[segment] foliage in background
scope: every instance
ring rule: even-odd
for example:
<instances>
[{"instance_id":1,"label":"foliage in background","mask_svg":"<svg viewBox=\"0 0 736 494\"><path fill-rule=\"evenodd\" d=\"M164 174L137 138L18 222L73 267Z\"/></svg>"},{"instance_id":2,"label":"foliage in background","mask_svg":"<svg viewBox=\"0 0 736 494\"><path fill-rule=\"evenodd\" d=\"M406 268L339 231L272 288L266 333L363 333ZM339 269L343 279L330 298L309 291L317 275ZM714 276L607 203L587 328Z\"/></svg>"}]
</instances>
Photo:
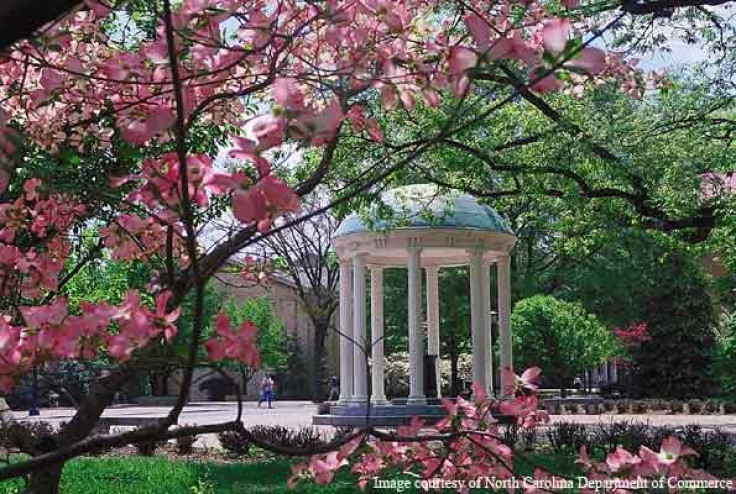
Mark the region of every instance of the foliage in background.
<instances>
[{"instance_id":1,"label":"foliage in background","mask_svg":"<svg viewBox=\"0 0 736 494\"><path fill-rule=\"evenodd\" d=\"M404 352L395 352L387 357L384 371L386 383L386 393L389 398L402 397L409 395L409 377L410 373L409 354L405 350ZM466 352L458 356L457 375L460 382L460 392L469 387L472 380L472 356ZM453 374L451 362L443 357L440 361L440 378L441 388L443 396L457 396L452 392L451 385L451 381Z\"/></svg>"},{"instance_id":2,"label":"foliage in background","mask_svg":"<svg viewBox=\"0 0 736 494\"><path fill-rule=\"evenodd\" d=\"M688 255L676 252L667 252L660 257L653 281L656 288L642 299L641 303L650 338L631 350L632 362L632 392L636 395L684 398L708 396L714 389L711 373L712 357L714 346L713 328L715 323L714 309L709 291L709 284L700 265Z\"/></svg>"},{"instance_id":3,"label":"foliage in background","mask_svg":"<svg viewBox=\"0 0 736 494\"><path fill-rule=\"evenodd\" d=\"M286 397L290 399L309 399L313 397L309 392L310 378L302 342L296 334L289 332L286 336L286 360L284 365L280 368L276 374L276 393L282 397Z\"/></svg>"},{"instance_id":4,"label":"foliage in background","mask_svg":"<svg viewBox=\"0 0 736 494\"><path fill-rule=\"evenodd\" d=\"M263 257L271 260L274 266L292 282L300 301L301 306L311 320L313 330L310 345L313 380L310 384L310 391L318 402L326 397L326 372L325 345L329 331L334 330L335 314L339 305L339 299L337 287L339 279L339 267L336 254L331 246L331 241L341 222L332 214L328 212L315 215L285 230L276 232L264 239ZM299 216L308 216L326 205L328 196L321 191L302 200L299 215L286 215L282 222L292 221Z\"/></svg>"},{"instance_id":5,"label":"foliage in background","mask_svg":"<svg viewBox=\"0 0 736 494\"><path fill-rule=\"evenodd\" d=\"M620 347L614 335L594 315L589 313L579 304L556 299L550 296L537 295L520 301L515 305L512 318L514 349L514 363L517 368L540 367L546 380L551 386L564 388L571 386L574 377L585 370L600 365L620 352Z\"/></svg>"},{"instance_id":6,"label":"foliage in background","mask_svg":"<svg viewBox=\"0 0 736 494\"><path fill-rule=\"evenodd\" d=\"M727 396L732 397L736 396L736 313L732 312L724 315L721 321L720 326L715 333L714 368L716 379L721 389Z\"/></svg>"},{"instance_id":7,"label":"foliage in background","mask_svg":"<svg viewBox=\"0 0 736 494\"><path fill-rule=\"evenodd\" d=\"M252 321L258 329L256 339L261 359L261 369L269 372L273 372L282 369L287 361L287 354L286 337L282 322L275 313L269 298L265 296L258 298L251 298L241 301L231 298L224 302L222 309L230 318L235 328L239 327L244 321ZM248 390L248 385L255 375L260 369L256 369L239 362L231 361L225 361L222 365L226 368L234 368L238 373L242 381L244 390Z\"/></svg>"},{"instance_id":8,"label":"foliage in background","mask_svg":"<svg viewBox=\"0 0 736 494\"><path fill-rule=\"evenodd\" d=\"M241 301L229 298L223 305L224 312L230 317L234 327L248 320L254 323L258 329L257 336L257 344L261 358L261 367L267 370L279 369L285 366L287 362L286 339L283 323L274 311L271 301L267 296L256 298L251 298Z\"/></svg>"}]
</instances>

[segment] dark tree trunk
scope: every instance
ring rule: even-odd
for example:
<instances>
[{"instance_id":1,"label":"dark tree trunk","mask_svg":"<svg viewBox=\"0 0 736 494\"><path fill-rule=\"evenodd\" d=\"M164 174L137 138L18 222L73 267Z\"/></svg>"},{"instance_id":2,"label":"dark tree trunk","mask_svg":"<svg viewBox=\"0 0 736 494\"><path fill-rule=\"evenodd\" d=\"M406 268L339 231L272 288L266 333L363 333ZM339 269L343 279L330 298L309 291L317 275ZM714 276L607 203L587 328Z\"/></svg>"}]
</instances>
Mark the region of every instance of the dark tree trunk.
<instances>
[{"instance_id":1,"label":"dark tree trunk","mask_svg":"<svg viewBox=\"0 0 736 494\"><path fill-rule=\"evenodd\" d=\"M314 351L313 355L314 375L314 384L315 400L321 402L326 399L325 386L325 380L324 349L326 337L330 323L329 319L313 318L314 334Z\"/></svg>"},{"instance_id":2,"label":"dark tree trunk","mask_svg":"<svg viewBox=\"0 0 736 494\"><path fill-rule=\"evenodd\" d=\"M61 476L64 465L63 464L59 464L44 469L33 472L29 479L27 493L30 494L58 494Z\"/></svg>"},{"instance_id":3,"label":"dark tree trunk","mask_svg":"<svg viewBox=\"0 0 736 494\"><path fill-rule=\"evenodd\" d=\"M88 395L81 403L75 415L58 437L58 446L62 447L71 445L87 437L95 428L103 412L112 402L115 394L120 387L131 375L131 371L126 367L117 370L106 376L99 379ZM62 471L64 467L64 462L32 472L28 484L28 494L58 494Z\"/></svg>"}]
</instances>

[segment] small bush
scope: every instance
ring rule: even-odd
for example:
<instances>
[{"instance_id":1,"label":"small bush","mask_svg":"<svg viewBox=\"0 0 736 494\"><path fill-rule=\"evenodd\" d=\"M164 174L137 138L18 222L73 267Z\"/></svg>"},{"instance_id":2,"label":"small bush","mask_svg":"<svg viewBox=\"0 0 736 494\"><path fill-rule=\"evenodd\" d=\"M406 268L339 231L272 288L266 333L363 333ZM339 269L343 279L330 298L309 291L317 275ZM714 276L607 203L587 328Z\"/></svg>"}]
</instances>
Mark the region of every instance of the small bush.
<instances>
[{"instance_id":1,"label":"small bush","mask_svg":"<svg viewBox=\"0 0 736 494\"><path fill-rule=\"evenodd\" d=\"M99 424L93 428L94 429L90 432L89 436L103 435L107 435L111 433L111 428L109 424ZM88 452L88 456L99 456L108 452L113 448L98 448Z\"/></svg>"},{"instance_id":2,"label":"small bush","mask_svg":"<svg viewBox=\"0 0 736 494\"><path fill-rule=\"evenodd\" d=\"M650 410L655 413L659 413L663 411L668 411L669 409L667 400L657 399L652 399L654 400L649 400L648 405Z\"/></svg>"},{"instance_id":3,"label":"small bush","mask_svg":"<svg viewBox=\"0 0 736 494\"><path fill-rule=\"evenodd\" d=\"M604 400L602 405L605 412L610 412L608 413L615 411L616 406L616 402L614 400L610 400L606 399L608 400Z\"/></svg>"},{"instance_id":4,"label":"small bush","mask_svg":"<svg viewBox=\"0 0 736 494\"><path fill-rule=\"evenodd\" d=\"M659 451L663 442L667 437L676 436L686 445L698 452L698 456L692 458L692 467L703 469L713 474L732 474L731 468L736 466L736 459L729 456L734 449L733 441L729 434L718 428L711 430L703 430L699 425L690 425L682 428L664 427L650 427L647 423L627 422L620 423L602 424L598 426L588 444L590 452L597 451L607 454L612 452L619 446L631 452L638 452L641 446L645 446L655 451Z\"/></svg>"},{"instance_id":5,"label":"small bush","mask_svg":"<svg viewBox=\"0 0 736 494\"><path fill-rule=\"evenodd\" d=\"M155 455L156 450L163 446L167 442L163 440L151 439L153 440L148 440L137 443L133 446L137 449L139 456L150 457Z\"/></svg>"},{"instance_id":6,"label":"small bush","mask_svg":"<svg viewBox=\"0 0 736 494\"><path fill-rule=\"evenodd\" d=\"M705 431L698 425L693 424L684 427L679 435L682 441L700 454L694 460L692 465L696 468L700 468L704 469L710 473L717 474L722 473L725 465L728 451L733 449L733 441L728 433L719 428Z\"/></svg>"},{"instance_id":7,"label":"small bush","mask_svg":"<svg viewBox=\"0 0 736 494\"><path fill-rule=\"evenodd\" d=\"M267 442L293 448L306 448L323 445L328 442L326 436L317 429L313 427L301 427L297 429L292 429L282 426L255 426L249 430L253 435Z\"/></svg>"},{"instance_id":8,"label":"small bush","mask_svg":"<svg viewBox=\"0 0 736 494\"><path fill-rule=\"evenodd\" d=\"M193 446L197 439L197 435L188 435L186 436L180 436L175 439L176 447L177 454L183 455L187 455L193 453ZM184 427L192 427L192 425L187 425Z\"/></svg>"},{"instance_id":9,"label":"small bush","mask_svg":"<svg viewBox=\"0 0 736 494\"><path fill-rule=\"evenodd\" d=\"M333 436L333 442L352 434L356 431L352 426L340 426L335 429Z\"/></svg>"},{"instance_id":10,"label":"small bush","mask_svg":"<svg viewBox=\"0 0 736 494\"><path fill-rule=\"evenodd\" d=\"M630 406L630 400L629 400L623 399L625 400L618 400L616 403L616 409L619 414L625 414L629 412Z\"/></svg>"},{"instance_id":11,"label":"small bush","mask_svg":"<svg viewBox=\"0 0 736 494\"><path fill-rule=\"evenodd\" d=\"M720 405L717 401L711 400L706 400L703 405L703 411L710 414L716 414L718 413L720 409Z\"/></svg>"},{"instance_id":12,"label":"small bush","mask_svg":"<svg viewBox=\"0 0 736 494\"><path fill-rule=\"evenodd\" d=\"M503 432L503 442L508 446L513 449L516 445L519 439L519 432L521 428L517 423L512 423L507 426Z\"/></svg>"},{"instance_id":13,"label":"small bush","mask_svg":"<svg viewBox=\"0 0 736 494\"><path fill-rule=\"evenodd\" d=\"M695 399L687 401L688 412L691 414L696 414L700 413L703 409L703 402L699 400Z\"/></svg>"},{"instance_id":14,"label":"small bush","mask_svg":"<svg viewBox=\"0 0 736 494\"><path fill-rule=\"evenodd\" d=\"M588 445L588 436L584 425L572 422L561 422L552 426L546 431L546 435L552 447L555 451L578 451L582 445Z\"/></svg>"},{"instance_id":15,"label":"small bush","mask_svg":"<svg viewBox=\"0 0 736 494\"><path fill-rule=\"evenodd\" d=\"M600 424L593 434L592 448L598 448L602 450L606 453L612 453L619 445L630 451L638 451L640 445L652 444L648 437L649 431L649 424L633 422L617 422L609 424Z\"/></svg>"},{"instance_id":16,"label":"small bush","mask_svg":"<svg viewBox=\"0 0 736 494\"><path fill-rule=\"evenodd\" d=\"M666 438L677 434L677 432L674 428L666 426L661 426L652 428L651 439L647 441L646 445L652 449L654 448L659 449L662 443Z\"/></svg>"},{"instance_id":17,"label":"small bush","mask_svg":"<svg viewBox=\"0 0 736 494\"><path fill-rule=\"evenodd\" d=\"M22 423L18 422L2 422L0 429L0 447L9 450L13 450L33 456L42 453L51 451L56 448L57 436L52 425L43 421Z\"/></svg>"},{"instance_id":18,"label":"small bush","mask_svg":"<svg viewBox=\"0 0 736 494\"><path fill-rule=\"evenodd\" d=\"M519 438L521 442L522 447L527 450L531 450L537 442L537 428L522 428L519 432Z\"/></svg>"},{"instance_id":19,"label":"small bush","mask_svg":"<svg viewBox=\"0 0 736 494\"><path fill-rule=\"evenodd\" d=\"M736 449L731 448L725 452L723 459L723 471L719 473L725 477L734 477L736 474Z\"/></svg>"},{"instance_id":20,"label":"small bush","mask_svg":"<svg viewBox=\"0 0 736 494\"><path fill-rule=\"evenodd\" d=\"M249 434L267 443L293 448L304 449L327 444L329 440L327 436L314 427L301 427L297 429L292 429L282 426L266 426L260 425L248 429ZM228 431L219 434L220 443L225 450L235 455L241 456L249 454L252 443L248 434L238 431ZM352 427L339 433L348 434L352 432Z\"/></svg>"},{"instance_id":21,"label":"small bush","mask_svg":"<svg viewBox=\"0 0 736 494\"><path fill-rule=\"evenodd\" d=\"M252 445L248 437L240 431L226 431L219 433L218 438L223 449L235 456L247 456Z\"/></svg>"},{"instance_id":22,"label":"small bush","mask_svg":"<svg viewBox=\"0 0 736 494\"><path fill-rule=\"evenodd\" d=\"M193 446L197 439L195 435L176 437L176 448L177 454L183 455L187 455L193 453Z\"/></svg>"},{"instance_id":23,"label":"small bush","mask_svg":"<svg viewBox=\"0 0 736 494\"><path fill-rule=\"evenodd\" d=\"M648 409L648 404L646 401L642 400L636 400L631 403L631 409L632 413L637 414L643 414L647 413Z\"/></svg>"},{"instance_id":24,"label":"small bush","mask_svg":"<svg viewBox=\"0 0 736 494\"><path fill-rule=\"evenodd\" d=\"M736 413L736 403L732 402L725 402L723 405L724 413L728 414L732 414Z\"/></svg>"},{"instance_id":25,"label":"small bush","mask_svg":"<svg viewBox=\"0 0 736 494\"><path fill-rule=\"evenodd\" d=\"M669 402L668 406L670 410L673 414L683 413L684 411L684 404L682 401L678 400L673 400Z\"/></svg>"}]
</instances>

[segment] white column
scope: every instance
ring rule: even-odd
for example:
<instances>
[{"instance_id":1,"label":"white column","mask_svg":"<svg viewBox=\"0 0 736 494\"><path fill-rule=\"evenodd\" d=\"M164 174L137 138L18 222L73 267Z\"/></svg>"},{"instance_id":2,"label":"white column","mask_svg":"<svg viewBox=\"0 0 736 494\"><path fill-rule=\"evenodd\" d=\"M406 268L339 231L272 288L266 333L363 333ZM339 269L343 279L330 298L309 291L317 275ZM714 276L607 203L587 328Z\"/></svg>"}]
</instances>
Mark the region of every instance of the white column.
<instances>
[{"instance_id":1,"label":"white column","mask_svg":"<svg viewBox=\"0 0 736 494\"><path fill-rule=\"evenodd\" d=\"M370 268L371 274L371 322L372 344L372 391L371 402L374 404L387 404L384 385L384 343L383 339L384 333L383 286L383 267L373 266Z\"/></svg>"},{"instance_id":2,"label":"white column","mask_svg":"<svg viewBox=\"0 0 736 494\"><path fill-rule=\"evenodd\" d=\"M437 356L435 363L435 372L437 388L437 397L441 397L440 359L439 361L440 347L439 320L439 284L438 280L439 270L438 266L425 268L426 274L427 325L428 337L428 354Z\"/></svg>"},{"instance_id":3,"label":"white column","mask_svg":"<svg viewBox=\"0 0 736 494\"><path fill-rule=\"evenodd\" d=\"M510 262L510 256L505 255L499 259L497 266L498 268L498 285L499 329L501 369L513 369L512 350L512 338L510 321L511 311L511 305ZM506 382L506 374L502 372L502 391L507 388L513 386L513 382Z\"/></svg>"},{"instance_id":4,"label":"white column","mask_svg":"<svg viewBox=\"0 0 736 494\"><path fill-rule=\"evenodd\" d=\"M485 339L484 345L486 350L485 364L485 375L486 391L491 394L493 393L493 356L492 333L491 303L490 276L490 264L484 263L482 267L482 288L483 310L485 325L483 335Z\"/></svg>"},{"instance_id":5,"label":"white column","mask_svg":"<svg viewBox=\"0 0 736 494\"><path fill-rule=\"evenodd\" d=\"M366 332L366 254L360 253L354 256L353 265L353 298L354 304L353 308L354 356L354 393L351 401L355 403L367 403L368 395L368 372L366 359L368 348Z\"/></svg>"},{"instance_id":6,"label":"white column","mask_svg":"<svg viewBox=\"0 0 736 494\"><path fill-rule=\"evenodd\" d=\"M410 363L410 390L407 404L422 404L427 402L423 393L423 339L421 329L422 316L421 289L421 248L411 245L408 249L408 328Z\"/></svg>"},{"instance_id":7,"label":"white column","mask_svg":"<svg viewBox=\"0 0 736 494\"><path fill-rule=\"evenodd\" d=\"M346 404L352 398L353 392L353 345L351 340L353 336L352 325L352 281L351 264L348 259L339 259L340 279L340 290L339 321L340 333L339 337L340 347L340 391L339 404Z\"/></svg>"},{"instance_id":8,"label":"white column","mask_svg":"<svg viewBox=\"0 0 736 494\"><path fill-rule=\"evenodd\" d=\"M484 389L488 388L486 381L486 362L489 351L486 346L487 340L485 334L487 326L486 319L488 314L484 314L485 304L483 298L485 291L483 287L484 276L483 275L483 251L479 249L471 251L470 268L470 285L471 319L472 359L473 383L481 385Z\"/></svg>"}]
</instances>

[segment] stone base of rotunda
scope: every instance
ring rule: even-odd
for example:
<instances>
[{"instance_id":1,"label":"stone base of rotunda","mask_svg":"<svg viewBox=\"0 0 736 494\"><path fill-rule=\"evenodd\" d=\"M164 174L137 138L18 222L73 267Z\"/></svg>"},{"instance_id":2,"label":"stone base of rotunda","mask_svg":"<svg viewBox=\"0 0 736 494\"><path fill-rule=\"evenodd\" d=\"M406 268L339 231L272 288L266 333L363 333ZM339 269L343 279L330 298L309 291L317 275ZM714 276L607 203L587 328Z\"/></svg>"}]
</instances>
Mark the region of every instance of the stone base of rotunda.
<instances>
[{"instance_id":1,"label":"stone base of rotunda","mask_svg":"<svg viewBox=\"0 0 736 494\"><path fill-rule=\"evenodd\" d=\"M437 401L430 404L406 404L406 398L403 404L393 404L370 405L354 403L331 405L329 414L313 416L313 425L352 426L357 427L367 425L390 427L409 424L413 416L419 416L428 424L432 424L446 415L448 411Z\"/></svg>"}]
</instances>

